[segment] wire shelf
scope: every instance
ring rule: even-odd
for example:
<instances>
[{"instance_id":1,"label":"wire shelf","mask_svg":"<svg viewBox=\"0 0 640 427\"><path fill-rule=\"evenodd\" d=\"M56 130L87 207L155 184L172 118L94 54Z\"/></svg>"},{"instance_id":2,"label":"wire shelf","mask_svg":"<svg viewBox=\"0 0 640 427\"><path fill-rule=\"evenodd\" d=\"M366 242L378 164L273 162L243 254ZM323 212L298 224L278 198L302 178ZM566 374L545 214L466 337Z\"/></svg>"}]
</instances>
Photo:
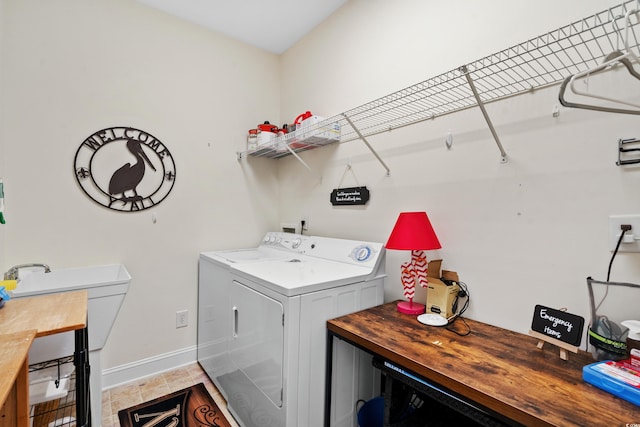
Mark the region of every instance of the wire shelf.
<instances>
[{"instance_id":1,"label":"wire shelf","mask_svg":"<svg viewBox=\"0 0 640 427\"><path fill-rule=\"evenodd\" d=\"M637 0L630 0L593 15L439 75L329 118L319 125L337 124L340 129L340 142L346 142L378 134L470 108L478 105L465 73L472 79L482 102L486 104L561 83L564 78L601 64L606 56L616 50L624 48L623 34L624 16L629 10L640 8ZM245 154L278 158L324 144L311 144L301 147L292 147L286 136L276 138L269 146L254 152L237 153L240 159ZM636 53L640 46L640 23L637 14L632 14L628 27L628 47Z\"/></svg>"},{"instance_id":2,"label":"wire shelf","mask_svg":"<svg viewBox=\"0 0 640 427\"><path fill-rule=\"evenodd\" d=\"M63 378L67 381L68 386L68 390L55 398L30 405L30 425L34 427L76 427L76 385L75 371L73 364L73 356L62 358L49 361L29 366L30 377L35 376L39 373L43 374L46 379L50 376L59 380Z\"/></svg>"},{"instance_id":3,"label":"wire shelf","mask_svg":"<svg viewBox=\"0 0 640 427\"><path fill-rule=\"evenodd\" d=\"M627 11L637 6L637 1L633 0L583 19L468 64L345 112L363 136L370 136L476 106L477 102L466 80L464 69L469 73L483 102L488 103L561 83L563 79L578 72L601 64L608 54L624 46L620 35L623 25L621 21ZM628 40L630 49L639 49L640 25L637 18L631 17ZM341 142L358 139L357 132L343 120Z\"/></svg>"}]
</instances>

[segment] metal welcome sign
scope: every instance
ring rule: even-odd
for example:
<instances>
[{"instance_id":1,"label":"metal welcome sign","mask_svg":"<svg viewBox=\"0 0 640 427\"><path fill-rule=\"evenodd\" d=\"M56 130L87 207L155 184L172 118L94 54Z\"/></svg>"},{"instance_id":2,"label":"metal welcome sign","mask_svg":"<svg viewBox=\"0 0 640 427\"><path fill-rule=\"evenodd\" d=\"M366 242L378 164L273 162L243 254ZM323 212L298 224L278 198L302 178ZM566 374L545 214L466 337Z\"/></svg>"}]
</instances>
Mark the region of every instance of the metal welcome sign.
<instances>
[{"instance_id":1,"label":"metal welcome sign","mask_svg":"<svg viewBox=\"0 0 640 427\"><path fill-rule=\"evenodd\" d=\"M95 132L84 140L77 150L74 163L74 171L77 181L85 193L98 204L113 210L125 212L139 211L153 207L166 198L173 187L176 176L176 167L172 156L167 147L150 133L130 127L111 127Z\"/></svg>"}]
</instances>

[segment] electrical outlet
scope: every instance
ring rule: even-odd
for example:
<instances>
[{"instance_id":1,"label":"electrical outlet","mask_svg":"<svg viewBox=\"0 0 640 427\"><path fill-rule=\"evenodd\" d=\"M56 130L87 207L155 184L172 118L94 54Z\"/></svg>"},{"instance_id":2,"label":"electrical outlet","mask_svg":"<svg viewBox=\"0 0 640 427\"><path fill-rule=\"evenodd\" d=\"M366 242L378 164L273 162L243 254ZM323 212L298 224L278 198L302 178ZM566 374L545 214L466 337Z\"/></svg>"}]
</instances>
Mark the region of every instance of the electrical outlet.
<instances>
[{"instance_id":1,"label":"electrical outlet","mask_svg":"<svg viewBox=\"0 0 640 427\"><path fill-rule=\"evenodd\" d=\"M176 311L176 328L180 328L188 326L188 310L178 310L180 311Z\"/></svg>"},{"instance_id":2,"label":"electrical outlet","mask_svg":"<svg viewBox=\"0 0 640 427\"><path fill-rule=\"evenodd\" d=\"M609 225L610 247L612 251L616 248L619 239L622 232L621 225L630 225L632 229L628 231L627 230L618 250L620 252L640 252L640 215L613 215L609 216Z\"/></svg>"},{"instance_id":3,"label":"electrical outlet","mask_svg":"<svg viewBox=\"0 0 640 427\"><path fill-rule=\"evenodd\" d=\"M308 231L309 227L309 217L307 216L303 216L301 219L301 225L303 220L304 222L304 226L301 227L301 230L304 231Z\"/></svg>"}]
</instances>

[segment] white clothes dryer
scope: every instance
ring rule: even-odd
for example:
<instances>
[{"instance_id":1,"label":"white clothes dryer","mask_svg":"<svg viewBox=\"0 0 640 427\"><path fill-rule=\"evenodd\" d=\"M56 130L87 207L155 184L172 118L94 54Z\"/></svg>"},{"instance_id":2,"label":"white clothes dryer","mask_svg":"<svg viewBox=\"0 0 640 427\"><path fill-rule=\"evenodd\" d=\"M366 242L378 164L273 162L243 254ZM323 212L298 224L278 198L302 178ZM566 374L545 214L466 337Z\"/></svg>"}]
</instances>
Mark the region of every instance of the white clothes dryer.
<instances>
[{"instance_id":1,"label":"white clothes dryer","mask_svg":"<svg viewBox=\"0 0 640 427\"><path fill-rule=\"evenodd\" d=\"M283 233L269 232L257 248L201 253L199 262L198 361L217 386L227 401L230 411L242 427L319 427L324 425L324 409L326 338L326 320L383 303L385 250L381 243L377 243ZM367 400L378 393L378 384L370 356L347 344L338 342L334 348L331 426L352 427L355 423L355 406L359 399Z\"/></svg>"}]
</instances>

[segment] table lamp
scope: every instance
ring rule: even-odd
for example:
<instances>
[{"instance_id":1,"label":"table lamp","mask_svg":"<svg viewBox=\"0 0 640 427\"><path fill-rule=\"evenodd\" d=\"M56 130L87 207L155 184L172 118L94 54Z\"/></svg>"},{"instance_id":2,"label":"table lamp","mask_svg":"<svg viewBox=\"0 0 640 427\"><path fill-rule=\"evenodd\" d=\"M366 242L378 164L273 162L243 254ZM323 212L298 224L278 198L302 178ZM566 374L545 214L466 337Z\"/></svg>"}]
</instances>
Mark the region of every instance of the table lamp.
<instances>
[{"instance_id":1,"label":"table lamp","mask_svg":"<svg viewBox=\"0 0 640 427\"><path fill-rule=\"evenodd\" d=\"M399 302L397 306L398 311L405 314L419 315L425 312L425 305L413 302L416 282L425 288L427 284L427 262L424 250L440 249L441 245L431 225L426 212L401 212L386 244L386 249L405 250L412 250L411 261L402 264L401 269L402 273L401 277L404 289L404 296L409 300Z\"/></svg>"}]
</instances>

